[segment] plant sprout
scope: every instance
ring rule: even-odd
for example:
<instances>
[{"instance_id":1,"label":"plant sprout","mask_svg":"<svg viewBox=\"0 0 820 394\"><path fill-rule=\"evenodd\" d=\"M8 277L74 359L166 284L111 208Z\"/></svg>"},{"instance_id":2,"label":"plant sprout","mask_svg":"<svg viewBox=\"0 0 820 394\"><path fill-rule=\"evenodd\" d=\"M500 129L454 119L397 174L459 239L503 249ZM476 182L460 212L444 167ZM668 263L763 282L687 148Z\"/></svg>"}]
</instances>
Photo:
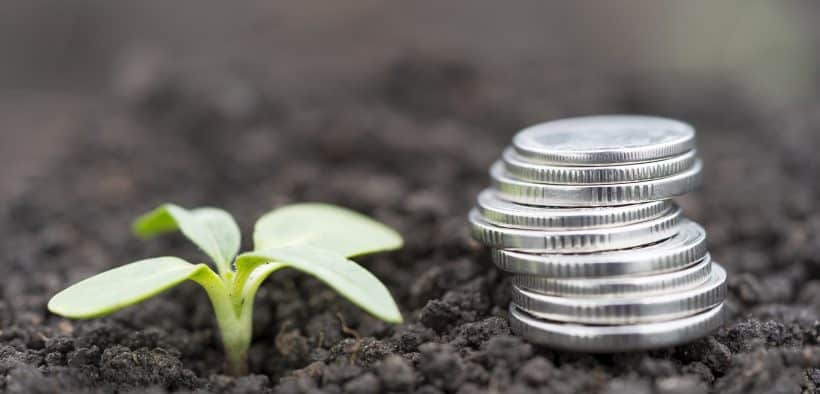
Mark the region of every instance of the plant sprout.
<instances>
[{"instance_id":1,"label":"plant sprout","mask_svg":"<svg viewBox=\"0 0 820 394\"><path fill-rule=\"evenodd\" d=\"M176 257L162 257L146 259L115 268L84 280L56 294L47 305L51 312L68 318L85 319L100 317L145 300L187 280L191 280L204 287L213 306L226 354L227 371L237 376L247 372L247 354L251 339L254 296L262 283L271 273L283 268L292 268L314 276L372 315L387 322L400 323L403 318L388 290L375 276L349 258L355 256L401 248L403 240L398 233L386 226L356 212L327 204L305 203L291 205L276 209L261 217L256 223L253 236L254 251L238 255L240 246L240 231L233 217L225 211L214 208L185 209L171 204L164 205L138 218L133 225L134 233L144 238L179 230L214 261L216 272L203 263L193 264Z\"/></svg>"}]
</instances>

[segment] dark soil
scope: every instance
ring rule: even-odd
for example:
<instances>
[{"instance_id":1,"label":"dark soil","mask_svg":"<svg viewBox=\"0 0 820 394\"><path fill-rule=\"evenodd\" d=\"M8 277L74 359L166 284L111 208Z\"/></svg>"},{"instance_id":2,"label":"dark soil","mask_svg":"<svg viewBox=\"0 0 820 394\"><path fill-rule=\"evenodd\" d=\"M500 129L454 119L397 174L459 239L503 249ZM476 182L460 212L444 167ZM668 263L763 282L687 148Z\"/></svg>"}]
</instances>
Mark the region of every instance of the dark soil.
<instances>
[{"instance_id":1,"label":"dark soil","mask_svg":"<svg viewBox=\"0 0 820 394\"><path fill-rule=\"evenodd\" d=\"M278 91L264 80L238 73L185 72L178 67L160 67L136 82L124 81L116 96L72 126L76 135L57 165L2 208L0 235L0 287L0 385L6 392L350 392L471 393L475 392L780 393L817 392L820 385L820 238L818 115L801 112L771 115L752 105L730 86L682 80L680 94L664 94L651 83L625 74L602 89L564 73L559 80L540 79L527 89L487 76L477 65L419 53L396 59L355 84L327 86L321 93ZM586 113L648 113L684 118L699 127L699 145L706 162L705 186L680 202L687 214L708 228L713 256L730 271L729 323L715 335L687 345L650 352L606 355L571 354L534 346L510 334L506 318L510 281L493 267L486 251L467 237L465 217L477 193L488 184L487 169L519 127L544 119ZM206 205L222 206L236 215L248 239L254 218L273 207L295 201L326 201L359 210L399 229L407 240L404 250L360 259L392 289L407 321L395 327L369 317L317 281L291 271L275 274L257 294L250 376L233 378L222 375L222 353L207 297L199 287L189 283L109 317L90 321L70 321L47 313L46 304L51 295L68 284L105 269L149 256L180 255L196 261L203 257L179 235L142 243L128 232L131 218L167 200L191 207ZM577 97L558 108L549 97L557 93Z\"/></svg>"}]
</instances>

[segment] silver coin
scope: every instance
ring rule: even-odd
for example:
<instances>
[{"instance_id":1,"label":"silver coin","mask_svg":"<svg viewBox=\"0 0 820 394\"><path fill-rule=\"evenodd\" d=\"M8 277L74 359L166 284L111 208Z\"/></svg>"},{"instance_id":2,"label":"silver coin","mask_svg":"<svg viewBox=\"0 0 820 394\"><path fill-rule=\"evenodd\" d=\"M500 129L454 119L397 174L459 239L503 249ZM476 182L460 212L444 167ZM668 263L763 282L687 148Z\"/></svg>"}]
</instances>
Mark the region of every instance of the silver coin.
<instances>
[{"instance_id":1,"label":"silver coin","mask_svg":"<svg viewBox=\"0 0 820 394\"><path fill-rule=\"evenodd\" d=\"M482 243L495 248L521 250L532 252L540 251L577 253L582 252L592 252L627 248L654 243L673 236L678 232L678 227L681 217L680 208L676 207L659 218L617 227L570 230L543 230L519 229L497 226L485 220L476 209L471 210L469 217L473 238Z\"/></svg>"},{"instance_id":2,"label":"silver coin","mask_svg":"<svg viewBox=\"0 0 820 394\"><path fill-rule=\"evenodd\" d=\"M536 275L558 278L587 278L655 274L678 270L691 265L704 258L707 252L706 234L704 228L692 221L683 218L678 227L679 232L671 238L648 246L600 253L562 254L555 253L545 254L529 253L509 250L493 249L492 254L496 266L505 271L517 274Z\"/></svg>"},{"instance_id":3,"label":"silver coin","mask_svg":"<svg viewBox=\"0 0 820 394\"><path fill-rule=\"evenodd\" d=\"M602 166L574 166L541 164L529 162L517 155L513 149L509 148L504 151L502 159L507 173L512 177L522 180L539 183L577 185L624 183L662 178L674 175L691 168L697 158L697 150L691 150L685 153L660 160L630 164L626 164Z\"/></svg>"},{"instance_id":4,"label":"silver coin","mask_svg":"<svg viewBox=\"0 0 820 394\"><path fill-rule=\"evenodd\" d=\"M539 294L513 286L512 301L521 309L537 317L550 320L588 324L634 324L670 320L684 317L703 311L724 301L726 294L726 271L718 264L713 262L709 280L697 288L662 294L649 297L637 296L597 298L569 297L562 297Z\"/></svg>"},{"instance_id":5,"label":"silver coin","mask_svg":"<svg viewBox=\"0 0 820 394\"><path fill-rule=\"evenodd\" d=\"M581 117L564 119L538 124L527 128L514 135L513 146L517 153L530 161L564 165L603 165L629 163L656 160L681 154L694 148L695 131L690 125L676 120L656 117L623 115Z\"/></svg>"},{"instance_id":6,"label":"silver coin","mask_svg":"<svg viewBox=\"0 0 820 394\"><path fill-rule=\"evenodd\" d=\"M559 185L536 183L518 180L510 176L505 172L503 163L499 161L492 166L490 172L493 185L497 191L500 198L517 203L540 206L577 206L577 207L622 205L667 199L685 194L696 188L700 184L702 164L700 160L696 160L690 169L669 177L650 180L626 183L591 185Z\"/></svg>"},{"instance_id":7,"label":"silver coin","mask_svg":"<svg viewBox=\"0 0 820 394\"><path fill-rule=\"evenodd\" d=\"M577 352L602 353L610 353L654 349L682 344L709 335L718 329L726 321L723 302L714 307L698 314L670 321L629 325L607 326L553 322L535 318L511 304L509 308L509 316L511 331L531 342L558 349Z\"/></svg>"},{"instance_id":8,"label":"silver coin","mask_svg":"<svg viewBox=\"0 0 820 394\"><path fill-rule=\"evenodd\" d=\"M541 294L568 297L604 297L609 296L620 297L638 295L643 297L695 288L705 283L710 276L711 268L711 259L708 253L702 260L691 266L681 270L654 275L638 276L627 276L604 278L562 279L530 275L517 275L513 277L513 284L522 289Z\"/></svg>"},{"instance_id":9,"label":"silver coin","mask_svg":"<svg viewBox=\"0 0 820 394\"><path fill-rule=\"evenodd\" d=\"M608 227L630 224L656 218L669 211L675 204L670 200L666 200L621 206L607 207L578 208L566 207L540 207L517 204L499 198L493 189L485 189L478 195L476 208L484 219L491 223L504 227L509 227L529 229L570 229Z\"/></svg>"}]
</instances>

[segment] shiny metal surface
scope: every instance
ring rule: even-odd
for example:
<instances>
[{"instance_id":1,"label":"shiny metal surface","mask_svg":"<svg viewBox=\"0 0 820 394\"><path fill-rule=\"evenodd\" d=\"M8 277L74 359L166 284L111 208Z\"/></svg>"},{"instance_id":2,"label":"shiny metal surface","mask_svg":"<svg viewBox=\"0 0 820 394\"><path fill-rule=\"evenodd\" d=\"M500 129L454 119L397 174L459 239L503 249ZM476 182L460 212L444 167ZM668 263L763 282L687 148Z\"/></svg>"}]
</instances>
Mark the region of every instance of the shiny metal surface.
<instances>
[{"instance_id":1,"label":"shiny metal surface","mask_svg":"<svg viewBox=\"0 0 820 394\"><path fill-rule=\"evenodd\" d=\"M700 160L696 160L694 165L690 169L669 177L636 182L592 185L559 185L527 182L516 179L507 174L501 161L497 162L490 169L491 180L500 198L517 203L539 206L559 206L582 207L623 205L668 199L685 194L693 190L700 184L702 164Z\"/></svg>"},{"instance_id":2,"label":"shiny metal surface","mask_svg":"<svg viewBox=\"0 0 820 394\"><path fill-rule=\"evenodd\" d=\"M609 165L656 160L681 154L694 148L695 132L691 126L680 121L658 117L625 115L605 115L562 119L534 125L518 132L513 139L513 147L520 156L534 162L564 165Z\"/></svg>"},{"instance_id":3,"label":"shiny metal surface","mask_svg":"<svg viewBox=\"0 0 820 394\"><path fill-rule=\"evenodd\" d=\"M510 304L509 311L510 326L513 332L531 342L553 348L577 352L606 353L654 349L682 344L710 334L719 328L725 322L725 314L723 302L714 307L697 314L679 319L661 322L627 325L609 326L554 322L536 318L517 308L514 304Z\"/></svg>"},{"instance_id":4,"label":"shiny metal surface","mask_svg":"<svg viewBox=\"0 0 820 394\"><path fill-rule=\"evenodd\" d=\"M578 185L624 183L662 178L675 175L692 167L697 159L697 152L693 150L674 156L659 160L629 164L625 164L601 166L575 166L542 164L530 162L516 154L512 148L507 148L504 152L502 158L507 174L516 179L537 183Z\"/></svg>"},{"instance_id":5,"label":"shiny metal surface","mask_svg":"<svg viewBox=\"0 0 820 394\"><path fill-rule=\"evenodd\" d=\"M538 275L555 278L588 278L655 274L677 270L691 265L704 258L707 252L706 234L704 228L692 221L683 219L678 226L678 234L664 241L641 247L597 253L577 253L573 254L543 253L495 249L491 253L496 266L505 271L517 274Z\"/></svg>"},{"instance_id":6,"label":"shiny metal surface","mask_svg":"<svg viewBox=\"0 0 820 394\"><path fill-rule=\"evenodd\" d=\"M702 285L695 288L646 297L638 295L619 297L597 297L593 298L577 297L562 297L539 294L513 286L512 302L528 313L539 318L556 321L590 324L635 324L670 320L685 317L703 311L723 302L726 295L726 271L718 264L713 262L709 280Z\"/></svg>"},{"instance_id":7,"label":"shiny metal surface","mask_svg":"<svg viewBox=\"0 0 820 394\"><path fill-rule=\"evenodd\" d=\"M638 276L624 276L604 278L558 279L543 276L527 275L515 275L512 283L519 288L541 294L568 297L609 297L640 296L645 297L660 294L695 288L703 284L709 279L711 270L711 259L708 254L702 260L689 267L676 271L652 275Z\"/></svg>"},{"instance_id":8,"label":"shiny metal surface","mask_svg":"<svg viewBox=\"0 0 820 394\"><path fill-rule=\"evenodd\" d=\"M627 248L654 243L671 237L677 234L681 215L680 209L675 207L664 215L655 219L617 227L570 230L545 230L517 229L497 226L487 221L474 209L470 212L469 217L473 238L482 243L496 248L532 251L576 253L583 252L592 252Z\"/></svg>"},{"instance_id":9,"label":"shiny metal surface","mask_svg":"<svg viewBox=\"0 0 820 394\"><path fill-rule=\"evenodd\" d=\"M608 207L577 208L573 207L541 207L518 204L501 199L493 189L485 189L478 195L476 207L483 218L487 221L498 226L528 229L575 229L609 227L630 224L657 218L670 210L675 205L672 201L666 200L620 206Z\"/></svg>"},{"instance_id":10,"label":"shiny metal surface","mask_svg":"<svg viewBox=\"0 0 820 394\"><path fill-rule=\"evenodd\" d=\"M481 192L468 218L473 238L492 248L493 261L500 269L513 273L510 324L513 332L534 343L579 352L611 352L649 349L683 343L712 333L724 320L724 302L726 295L726 271L712 260L707 250L705 231L701 226L682 217L679 207L670 200L694 190L701 182L702 165L695 147L695 131L689 124L669 119L644 116L609 115L564 119L535 125L520 131L490 170L492 187Z\"/></svg>"}]
</instances>

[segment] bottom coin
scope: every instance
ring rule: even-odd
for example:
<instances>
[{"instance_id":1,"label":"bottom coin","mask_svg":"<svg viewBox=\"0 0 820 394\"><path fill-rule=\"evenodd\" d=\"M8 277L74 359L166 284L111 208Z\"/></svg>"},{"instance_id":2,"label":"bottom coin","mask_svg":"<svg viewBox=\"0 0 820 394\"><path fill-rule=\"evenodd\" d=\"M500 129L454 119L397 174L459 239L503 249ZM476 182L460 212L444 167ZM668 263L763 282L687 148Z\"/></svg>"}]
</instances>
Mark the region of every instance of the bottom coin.
<instances>
[{"instance_id":1,"label":"bottom coin","mask_svg":"<svg viewBox=\"0 0 820 394\"><path fill-rule=\"evenodd\" d=\"M725 322L723 302L716 306L698 314L674 320L641 324L605 326L555 322L537 318L521 310L512 303L509 308L511 328L513 332L531 342L562 350L595 353L611 353L652 349L682 344L709 335Z\"/></svg>"}]
</instances>

